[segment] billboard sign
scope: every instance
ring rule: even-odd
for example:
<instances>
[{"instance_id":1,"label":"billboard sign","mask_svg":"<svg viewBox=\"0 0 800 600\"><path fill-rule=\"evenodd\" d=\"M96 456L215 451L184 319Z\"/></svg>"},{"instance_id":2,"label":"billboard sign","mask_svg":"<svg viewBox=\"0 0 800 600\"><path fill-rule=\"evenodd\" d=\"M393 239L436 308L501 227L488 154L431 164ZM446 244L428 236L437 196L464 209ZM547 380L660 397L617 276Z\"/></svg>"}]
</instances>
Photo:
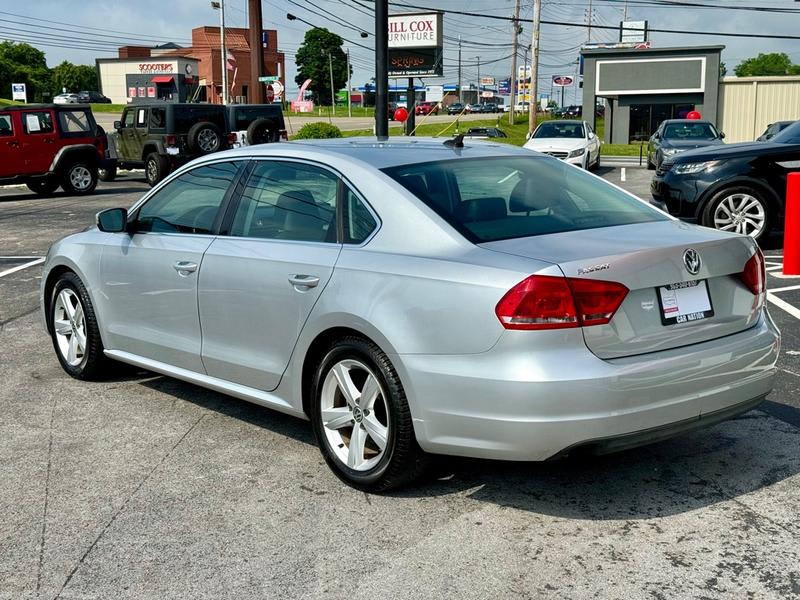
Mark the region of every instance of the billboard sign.
<instances>
[{"instance_id":1,"label":"billboard sign","mask_svg":"<svg viewBox=\"0 0 800 600\"><path fill-rule=\"evenodd\" d=\"M425 101L430 102L439 102L443 99L444 95L444 89L442 85L433 85L425 87Z\"/></svg>"},{"instance_id":2,"label":"billboard sign","mask_svg":"<svg viewBox=\"0 0 800 600\"><path fill-rule=\"evenodd\" d=\"M490 86L495 85L495 78L491 77L481 77L480 82L481 85L488 85Z\"/></svg>"},{"instance_id":3,"label":"billboard sign","mask_svg":"<svg viewBox=\"0 0 800 600\"><path fill-rule=\"evenodd\" d=\"M574 85L574 78L571 76L557 75L552 77L552 85L558 87L568 87Z\"/></svg>"},{"instance_id":4,"label":"billboard sign","mask_svg":"<svg viewBox=\"0 0 800 600\"><path fill-rule=\"evenodd\" d=\"M420 48L416 49L398 48L388 50L389 60L389 77L439 76L443 76L443 55L441 49L435 48Z\"/></svg>"},{"instance_id":5,"label":"billboard sign","mask_svg":"<svg viewBox=\"0 0 800 600\"><path fill-rule=\"evenodd\" d=\"M388 43L389 77L443 76L443 13L436 12L408 13L390 15L388 19Z\"/></svg>"},{"instance_id":6,"label":"billboard sign","mask_svg":"<svg viewBox=\"0 0 800 600\"><path fill-rule=\"evenodd\" d=\"M510 94L511 88L510 83L510 79L504 79L499 82L498 89L498 93L502 95L506 95Z\"/></svg>"},{"instance_id":7,"label":"billboard sign","mask_svg":"<svg viewBox=\"0 0 800 600\"><path fill-rule=\"evenodd\" d=\"M648 41L648 21L622 21L620 24L620 42L627 43L642 43Z\"/></svg>"},{"instance_id":8,"label":"billboard sign","mask_svg":"<svg viewBox=\"0 0 800 600\"><path fill-rule=\"evenodd\" d=\"M17 101L27 102L26 85L25 83L12 83L12 100Z\"/></svg>"}]
</instances>

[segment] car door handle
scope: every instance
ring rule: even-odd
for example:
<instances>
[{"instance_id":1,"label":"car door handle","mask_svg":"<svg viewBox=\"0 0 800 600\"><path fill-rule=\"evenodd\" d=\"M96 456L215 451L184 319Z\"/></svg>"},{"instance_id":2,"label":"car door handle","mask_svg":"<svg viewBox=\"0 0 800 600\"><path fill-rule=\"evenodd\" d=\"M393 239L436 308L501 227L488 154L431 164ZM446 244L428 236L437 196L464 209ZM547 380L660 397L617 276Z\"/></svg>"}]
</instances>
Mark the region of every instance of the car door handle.
<instances>
[{"instance_id":1,"label":"car door handle","mask_svg":"<svg viewBox=\"0 0 800 600\"><path fill-rule=\"evenodd\" d=\"M192 262L188 261L177 261L172 267L182 276L187 276L188 274L196 271L198 267L197 263Z\"/></svg>"},{"instance_id":2,"label":"car door handle","mask_svg":"<svg viewBox=\"0 0 800 600\"><path fill-rule=\"evenodd\" d=\"M299 286L306 287L310 288L315 287L319 284L320 278L315 276L302 274L298 274L289 276L288 281L294 286Z\"/></svg>"}]
</instances>

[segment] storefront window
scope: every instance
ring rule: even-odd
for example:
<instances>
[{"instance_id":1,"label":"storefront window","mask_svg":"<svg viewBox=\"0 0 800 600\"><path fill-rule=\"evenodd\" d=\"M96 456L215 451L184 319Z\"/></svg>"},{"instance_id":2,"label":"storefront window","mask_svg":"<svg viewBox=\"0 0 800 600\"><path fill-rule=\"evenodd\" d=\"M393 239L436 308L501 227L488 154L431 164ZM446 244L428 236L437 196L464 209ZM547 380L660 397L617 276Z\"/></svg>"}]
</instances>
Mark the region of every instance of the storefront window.
<instances>
[{"instance_id":1,"label":"storefront window","mask_svg":"<svg viewBox=\"0 0 800 600\"><path fill-rule=\"evenodd\" d=\"M688 113L694 109L694 104L635 104L630 106L629 144L648 140L662 122L667 119L674 119L685 118Z\"/></svg>"}]
</instances>

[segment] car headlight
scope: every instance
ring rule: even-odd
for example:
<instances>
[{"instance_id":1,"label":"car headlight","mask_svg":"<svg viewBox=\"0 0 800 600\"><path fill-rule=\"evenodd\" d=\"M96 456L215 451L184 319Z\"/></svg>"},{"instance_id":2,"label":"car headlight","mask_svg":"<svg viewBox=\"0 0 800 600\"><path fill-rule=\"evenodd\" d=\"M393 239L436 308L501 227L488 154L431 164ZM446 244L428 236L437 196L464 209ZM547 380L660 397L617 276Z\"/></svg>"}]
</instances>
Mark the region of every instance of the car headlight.
<instances>
[{"instance_id":1,"label":"car headlight","mask_svg":"<svg viewBox=\"0 0 800 600\"><path fill-rule=\"evenodd\" d=\"M672 166L672 171L676 174L695 174L713 168L717 163L717 161L706 161L702 162L684 163L679 163Z\"/></svg>"},{"instance_id":2,"label":"car headlight","mask_svg":"<svg viewBox=\"0 0 800 600\"><path fill-rule=\"evenodd\" d=\"M680 152L680 150L675 148L662 148L662 152L664 155L671 156L676 154Z\"/></svg>"},{"instance_id":3,"label":"car headlight","mask_svg":"<svg viewBox=\"0 0 800 600\"><path fill-rule=\"evenodd\" d=\"M573 158L581 156L585 153L585 148L579 148L569 152L568 157L569 158Z\"/></svg>"}]
</instances>

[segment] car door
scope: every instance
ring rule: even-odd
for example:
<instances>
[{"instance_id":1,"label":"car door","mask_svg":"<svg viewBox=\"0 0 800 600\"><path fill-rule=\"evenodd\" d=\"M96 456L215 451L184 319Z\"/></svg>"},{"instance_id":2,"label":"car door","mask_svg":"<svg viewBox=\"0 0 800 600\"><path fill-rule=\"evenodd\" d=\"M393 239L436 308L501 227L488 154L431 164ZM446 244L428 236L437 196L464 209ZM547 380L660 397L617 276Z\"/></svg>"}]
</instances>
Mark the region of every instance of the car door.
<instances>
[{"instance_id":1,"label":"car door","mask_svg":"<svg viewBox=\"0 0 800 600\"><path fill-rule=\"evenodd\" d=\"M133 150L134 145L136 110L135 108L126 108L123 113L121 121L121 127L117 133L117 143L118 154L123 160L132 161L137 161L141 159L141 153L134 155Z\"/></svg>"},{"instance_id":2,"label":"car door","mask_svg":"<svg viewBox=\"0 0 800 600\"><path fill-rule=\"evenodd\" d=\"M57 151L58 136L55 124L54 114L51 109L21 110L20 115L22 122L22 133L20 140L25 163L23 174L34 174L45 173L49 171Z\"/></svg>"},{"instance_id":3,"label":"car door","mask_svg":"<svg viewBox=\"0 0 800 600\"><path fill-rule=\"evenodd\" d=\"M800 145L790 145L786 144L786 151L779 154L771 154L761 157L756 158L754 162L756 169L754 173L757 177L765 179L777 196L781 199L781 204L786 197L787 179L789 173L800 171Z\"/></svg>"},{"instance_id":4,"label":"car door","mask_svg":"<svg viewBox=\"0 0 800 600\"><path fill-rule=\"evenodd\" d=\"M203 363L209 375L261 390L270 391L277 387L290 359L295 343L307 318L330 278L342 247L337 229L337 204L345 185L333 172L320 166L293 161L264 160L256 162L238 203L232 205L228 235L217 237L206 252L199 282L199 310L203 333Z\"/></svg>"},{"instance_id":5,"label":"car door","mask_svg":"<svg viewBox=\"0 0 800 600\"><path fill-rule=\"evenodd\" d=\"M201 334L197 303L197 283L205 252L213 240L223 210L243 162L224 161L199 166L184 173L156 191L131 213L129 220L130 233L110 234L101 254L100 268L99 313L107 335L104 341L109 349L122 351L199 373L203 372L201 357Z\"/></svg>"},{"instance_id":6,"label":"car door","mask_svg":"<svg viewBox=\"0 0 800 600\"><path fill-rule=\"evenodd\" d=\"M0 112L0 178L16 176L25 172L25 164L24 155L20 138L20 125L16 123L12 112Z\"/></svg>"}]
</instances>

